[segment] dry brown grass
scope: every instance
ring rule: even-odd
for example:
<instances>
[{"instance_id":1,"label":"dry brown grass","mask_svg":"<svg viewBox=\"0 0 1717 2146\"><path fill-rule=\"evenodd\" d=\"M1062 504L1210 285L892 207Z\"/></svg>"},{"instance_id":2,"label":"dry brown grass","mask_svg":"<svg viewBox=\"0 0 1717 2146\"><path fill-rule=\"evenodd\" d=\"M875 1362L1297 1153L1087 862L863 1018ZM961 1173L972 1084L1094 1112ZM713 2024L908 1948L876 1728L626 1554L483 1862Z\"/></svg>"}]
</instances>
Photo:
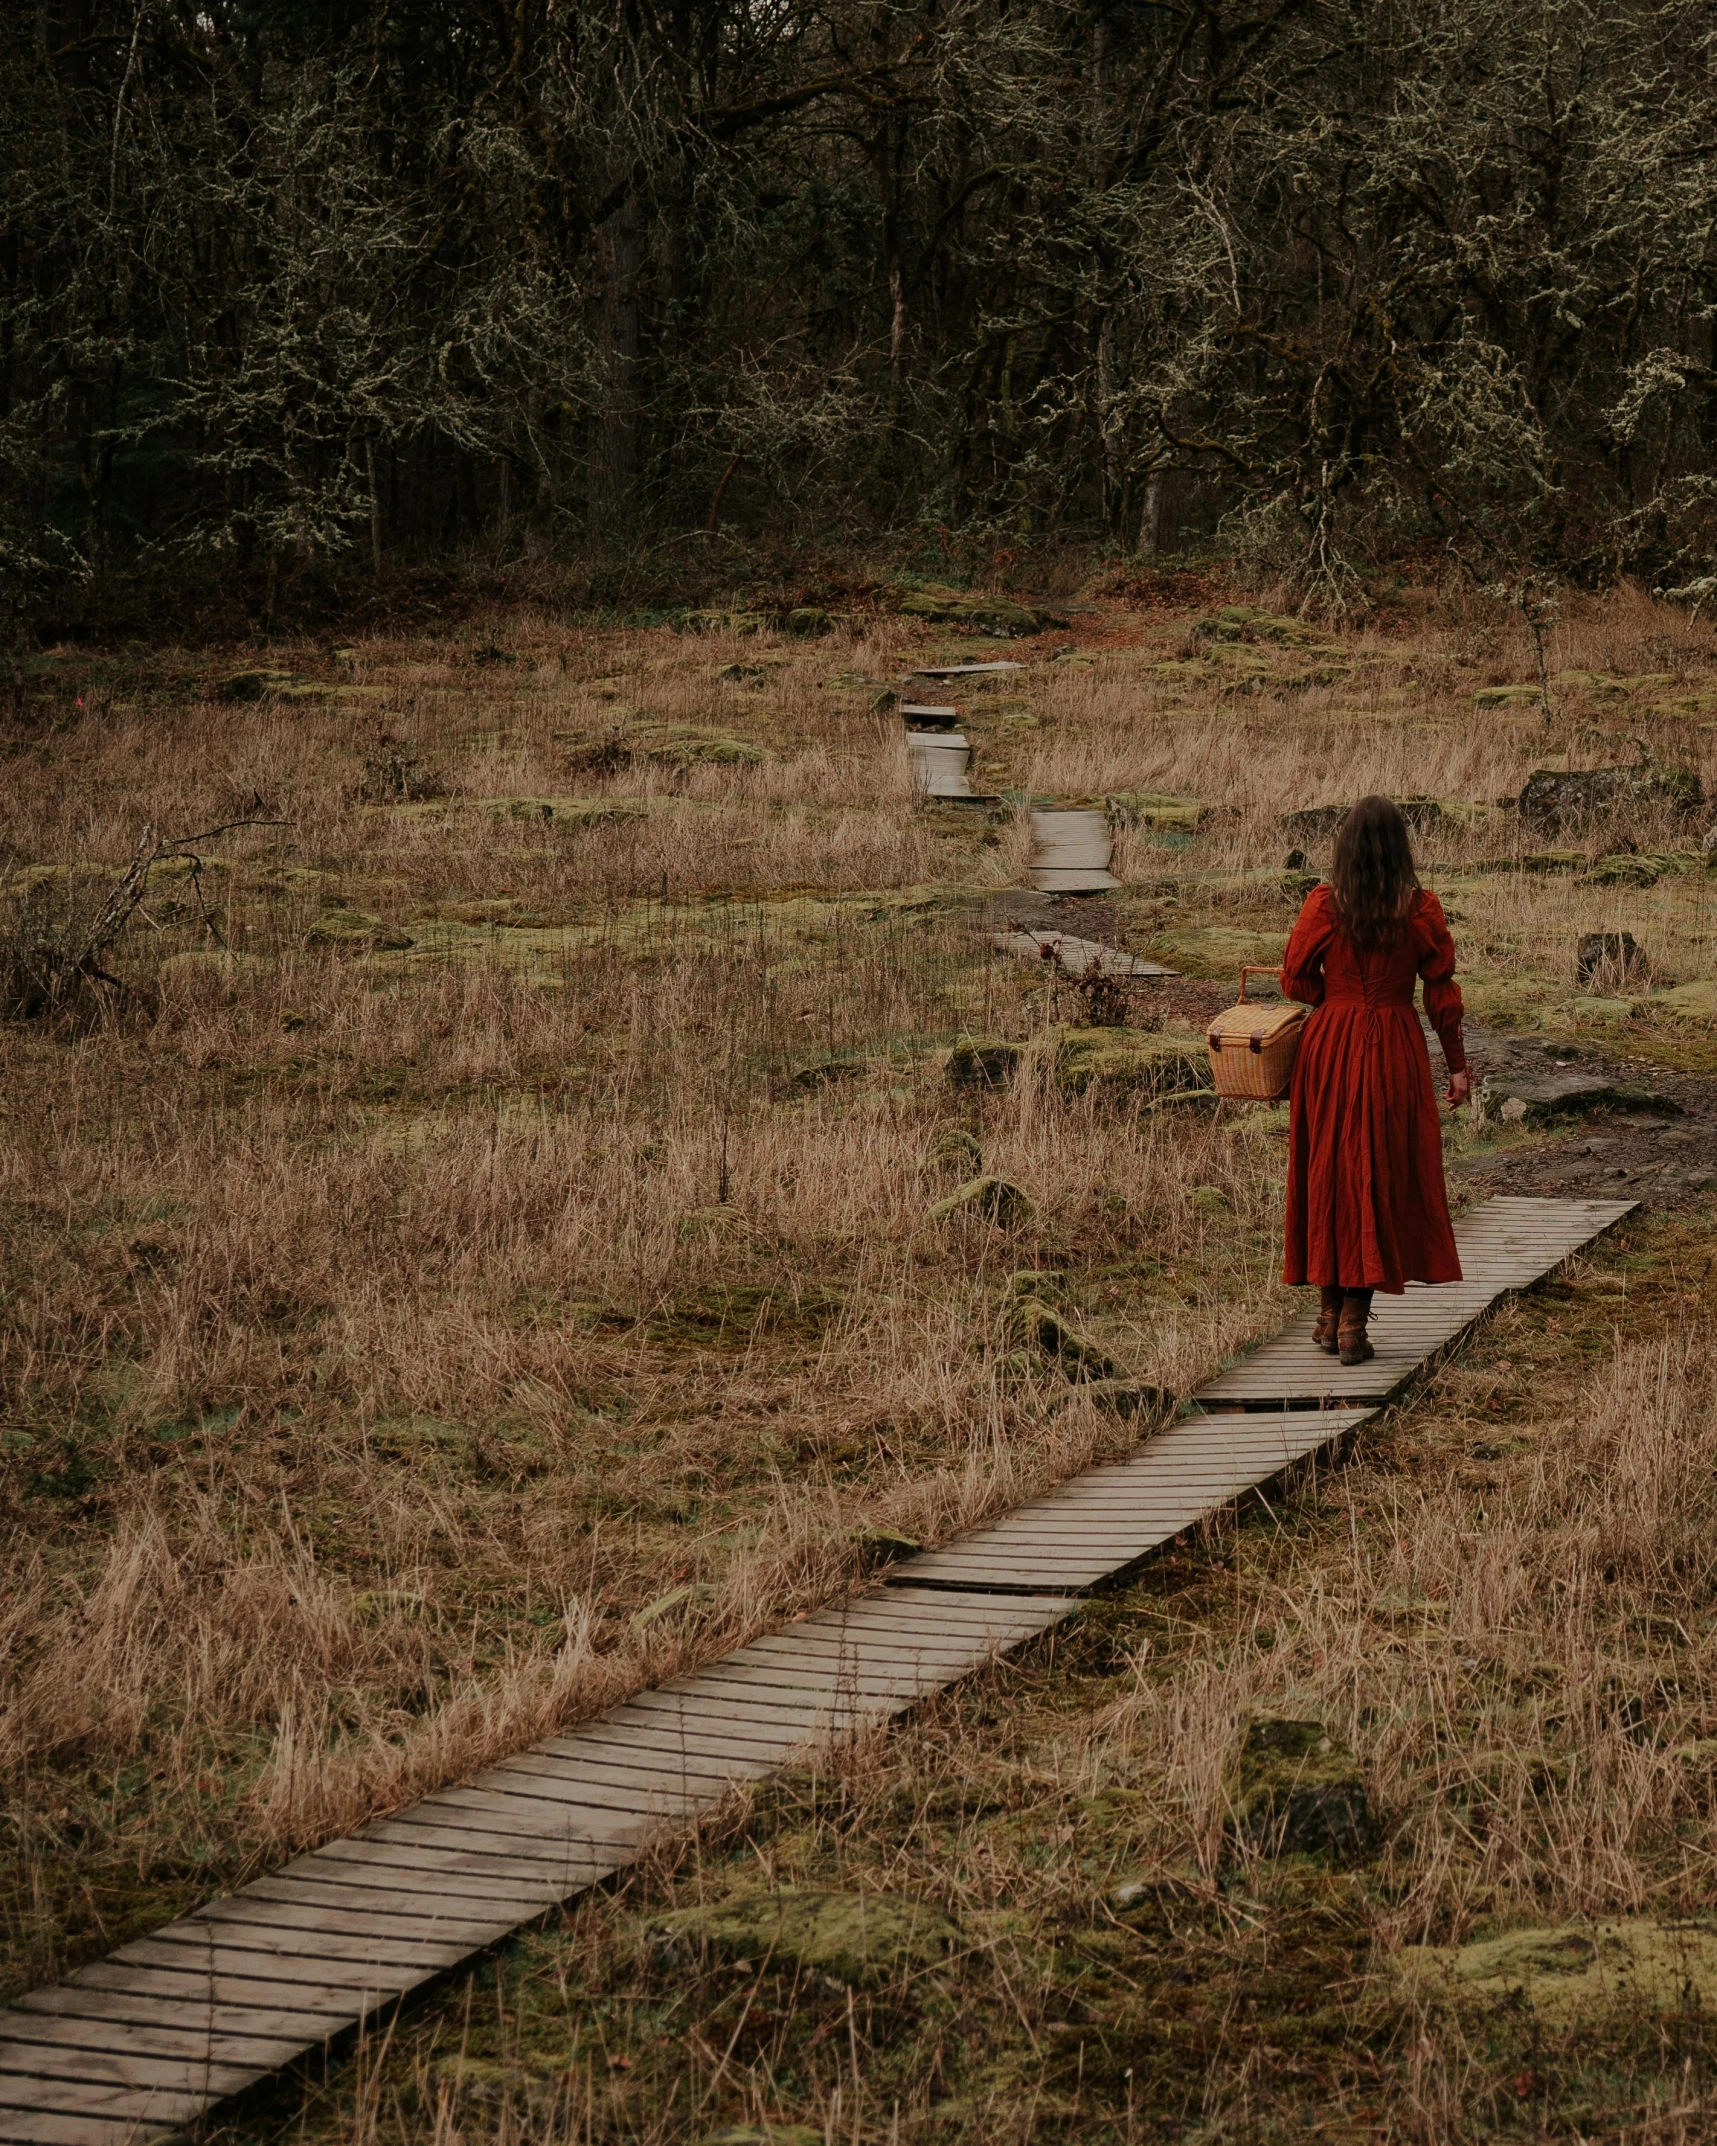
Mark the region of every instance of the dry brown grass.
<instances>
[{"instance_id":1,"label":"dry brown grass","mask_svg":"<svg viewBox=\"0 0 1717 2146\"><path fill-rule=\"evenodd\" d=\"M1647 1231L1622 1253L1625 1300L1611 1260L1580 1268L1502 1318L1411 1411L1369 1436L1353 1464L1167 1558L1074 1629L806 1775L767 1786L622 1884L510 1948L489 1982L429 2007L310 2102L310 2135L384 2146L409 2138L682 2142L769 2123L868 2142L1255 2140L1700 2139L1717 2113L1708 2009L1537 2021L1522 2007L1447 2008L1397 1971L1403 1945L1586 1916L1704 1914L1717 1815L1711 1764L1717 1646L1712 1620L1717 1401L1710 1322L1689 1281L1709 1259L1708 1218ZM958 1921L962 1946L946 1965L847 1989L781 1962L663 1953L650 1931L661 1912L765 1883L931 1899ZM1240 1721L1253 1710L1317 1719L1355 1743L1389 1835L1381 1857L1356 1872L1260 1855L1232 1838L1223 1775ZM262 2111L224 2136L268 2136Z\"/></svg>"},{"instance_id":2,"label":"dry brown grass","mask_svg":"<svg viewBox=\"0 0 1717 2146\"><path fill-rule=\"evenodd\" d=\"M850 1584L867 1528L935 1538L1129 1435L1043 1375L1000 1372L999 1286L1017 1264L1065 1266L1090 1320L1143 1377L1180 1390L1270 1320L1278 1151L1262 1131L1172 1125L1027 1082L974 1103L943 1082L938 1050L964 1028L1026 1035L1050 1014L1040 977L986 961L947 894L1018 882L1027 832L919 814L873 686L926 647L894 622L813 646L564 630L519 617L434 647L375 637L338 662L307 648L279 658L367 697L226 703L207 696L216 665L182 656L79 712L57 688L14 742L5 836L19 864L121 863L143 825L203 825L259 793L290 828L235 836L207 874L232 953L214 951L179 889L164 887L126 954L142 994L126 1018L89 1031L4 1031L6 1578L0 1617L0 1766L11 1789L13 1980L22 1983L288 1845L316 1838ZM1191 850L1129 836L1118 855L1147 891L1122 910L1136 943L1286 930L1277 811L1371 784L1485 800L1517 787L1543 743L1536 715L1472 720L1471 685L1527 671L1505 624L1456 620L1354 641L1348 681L1286 696L1158 675L1184 648L1185 621L1154 614L1105 620L1088 669L1058 667L970 701L985 766L1061 794L1165 788L1228 807ZM1498 873L1453 894L1495 986L1565 994L1570 934L1623 917L1681 975L1705 955L1704 881L1681 877L1641 896ZM954 1122L1039 1204L1029 1232L930 1226L925 1209L952 1180L930 1151ZM1556 661L1692 672L1706 640L1628 597L1569 627ZM765 762L673 764L603 748L660 741L664 726L695 726L765 746ZM332 904L362 910L414 944L382 953L316 951L305 935ZM415 755L446 799L388 801L377 766ZM591 824L508 805L575 797L628 815ZM1653 728L1665 756L1710 748L1692 719Z\"/></svg>"}]
</instances>

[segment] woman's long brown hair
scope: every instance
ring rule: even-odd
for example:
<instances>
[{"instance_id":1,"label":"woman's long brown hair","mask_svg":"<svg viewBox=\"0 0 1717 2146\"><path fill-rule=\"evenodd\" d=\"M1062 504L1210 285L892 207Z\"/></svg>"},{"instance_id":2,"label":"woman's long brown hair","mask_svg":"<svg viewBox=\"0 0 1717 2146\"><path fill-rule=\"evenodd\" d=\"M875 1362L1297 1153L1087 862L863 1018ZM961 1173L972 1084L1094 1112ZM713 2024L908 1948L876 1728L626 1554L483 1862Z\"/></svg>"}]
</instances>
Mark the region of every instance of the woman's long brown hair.
<instances>
[{"instance_id":1,"label":"woman's long brown hair","mask_svg":"<svg viewBox=\"0 0 1717 2146\"><path fill-rule=\"evenodd\" d=\"M1419 884L1408 826L1397 805L1387 796L1371 794L1352 806L1338 829L1329 881L1336 910L1350 942L1361 951L1379 950L1396 943Z\"/></svg>"}]
</instances>

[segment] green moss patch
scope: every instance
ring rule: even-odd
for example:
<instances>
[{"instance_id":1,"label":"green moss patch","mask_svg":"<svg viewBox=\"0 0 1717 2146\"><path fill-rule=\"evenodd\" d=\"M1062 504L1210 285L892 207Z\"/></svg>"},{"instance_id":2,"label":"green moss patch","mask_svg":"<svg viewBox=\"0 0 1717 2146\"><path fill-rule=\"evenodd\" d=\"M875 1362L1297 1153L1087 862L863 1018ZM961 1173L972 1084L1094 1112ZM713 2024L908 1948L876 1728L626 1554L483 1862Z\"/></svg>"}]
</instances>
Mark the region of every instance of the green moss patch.
<instances>
[{"instance_id":1,"label":"green moss patch","mask_svg":"<svg viewBox=\"0 0 1717 2146\"><path fill-rule=\"evenodd\" d=\"M665 1947L746 1959L756 1967L795 1968L828 1975L853 1987L874 1986L933 1967L953 1953L960 1940L959 1928L943 1910L929 1902L883 1893L783 1889L778 1891L740 1890L715 1902L661 1915L647 1926L650 1938Z\"/></svg>"},{"instance_id":2,"label":"green moss patch","mask_svg":"<svg viewBox=\"0 0 1717 2146\"><path fill-rule=\"evenodd\" d=\"M1707 2008L1717 2001L1717 1925L1644 1918L1524 1928L1457 1947L1415 1947L1402 1954L1402 1968L1425 1992L1453 2001L1523 2004L1547 2024L1566 2025L1581 2016L1614 2009L1660 2012Z\"/></svg>"}]
</instances>

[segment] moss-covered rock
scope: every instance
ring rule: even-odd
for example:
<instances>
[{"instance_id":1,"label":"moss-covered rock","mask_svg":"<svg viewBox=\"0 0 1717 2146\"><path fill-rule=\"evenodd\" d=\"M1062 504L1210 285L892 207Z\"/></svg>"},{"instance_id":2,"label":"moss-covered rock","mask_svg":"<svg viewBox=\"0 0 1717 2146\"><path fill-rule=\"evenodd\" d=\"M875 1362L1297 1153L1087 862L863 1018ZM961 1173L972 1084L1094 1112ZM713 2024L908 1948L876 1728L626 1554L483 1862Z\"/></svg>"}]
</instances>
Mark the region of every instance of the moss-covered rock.
<instances>
[{"instance_id":1,"label":"moss-covered rock","mask_svg":"<svg viewBox=\"0 0 1717 2146\"><path fill-rule=\"evenodd\" d=\"M828 2134L822 2126L765 2123L755 2125L743 2124L708 2134L700 2141L700 2146L826 2146Z\"/></svg>"},{"instance_id":2,"label":"moss-covered rock","mask_svg":"<svg viewBox=\"0 0 1717 2146\"><path fill-rule=\"evenodd\" d=\"M1004 1228L1018 1228L1029 1222L1035 1213L1035 1206L1027 1193L1017 1185L997 1175L982 1175L969 1180L935 1203L930 1210L931 1220L946 1220L965 1215L983 1217Z\"/></svg>"},{"instance_id":3,"label":"moss-covered rock","mask_svg":"<svg viewBox=\"0 0 1717 2146\"><path fill-rule=\"evenodd\" d=\"M1540 703L1543 697L1540 685L1511 684L1491 686L1477 690L1473 696L1475 706L1481 708Z\"/></svg>"},{"instance_id":4,"label":"moss-covered rock","mask_svg":"<svg viewBox=\"0 0 1717 2146\"><path fill-rule=\"evenodd\" d=\"M1293 810L1279 816L1279 824L1288 832L1302 839L1317 843L1331 840L1347 815L1350 805L1343 801Z\"/></svg>"},{"instance_id":5,"label":"moss-covered rock","mask_svg":"<svg viewBox=\"0 0 1717 2146\"><path fill-rule=\"evenodd\" d=\"M1700 979L1653 995L1649 1003L1653 1010L1659 1010L1679 1019L1709 1021L1717 1019L1717 979Z\"/></svg>"},{"instance_id":6,"label":"moss-covered rock","mask_svg":"<svg viewBox=\"0 0 1717 2146\"><path fill-rule=\"evenodd\" d=\"M981 1144L975 1135L963 1128L949 1127L939 1132L932 1143L929 1158L933 1165L958 1170L967 1178L982 1172L983 1158Z\"/></svg>"},{"instance_id":7,"label":"moss-covered rock","mask_svg":"<svg viewBox=\"0 0 1717 2146\"><path fill-rule=\"evenodd\" d=\"M322 913L306 933L306 945L342 952L352 952L408 949L415 944L413 937L369 913L349 908L330 908Z\"/></svg>"},{"instance_id":8,"label":"moss-covered rock","mask_svg":"<svg viewBox=\"0 0 1717 2146\"><path fill-rule=\"evenodd\" d=\"M558 826L588 828L645 816L649 808L643 799L600 798L549 795L478 799L479 808L501 817Z\"/></svg>"},{"instance_id":9,"label":"moss-covered rock","mask_svg":"<svg viewBox=\"0 0 1717 2146\"><path fill-rule=\"evenodd\" d=\"M957 1924L936 1904L893 1894L786 1889L737 1890L720 1900L655 1917L647 1928L652 1940L666 1947L746 1959L756 1967L793 1968L827 1975L855 1987L874 1986L935 1966L956 1948L960 1934Z\"/></svg>"},{"instance_id":10,"label":"moss-covered rock","mask_svg":"<svg viewBox=\"0 0 1717 2146\"><path fill-rule=\"evenodd\" d=\"M1580 2016L1607 2010L1678 2011L1717 2003L1717 1930L1704 1923L1642 1917L1523 1928L1456 1947L1414 1947L1403 1953L1401 1965L1423 1992L1491 2007L1504 2003L1523 2003L1546 2024L1563 2027Z\"/></svg>"},{"instance_id":11,"label":"moss-covered rock","mask_svg":"<svg viewBox=\"0 0 1717 2146\"><path fill-rule=\"evenodd\" d=\"M903 616L962 626L986 635L1013 637L1028 635L1068 623L1056 614L997 595L964 593L933 584L902 593L897 606Z\"/></svg>"},{"instance_id":12,"label":"moss-covered rock","mask_svg":"<svg viewBox=\"0 0 1717 2146\"><path fill-rule=\"evenodd\" d=\"M1005 1327L1008 1338L1052 1360L1066 1376L1079 1380L1121 1381L1127 1377L1126 1368L1089 1337L1079 1332L1054 1306L1034 1295L1016 1297L1006 1316Z\"/></svg>"},{"instance_id":13,"label":"moss-covered rock","mask_svg":"<svg viewBox=\"0 0 1717 2146\"><path fill-rule=\"evenodd\" d=\"M967 1036L954 1045L944 1063L944 1071L951 1084L965 1088L995 1088L1003 1086L1014 1076L1023 1054L1019 1045L995 1039Z\"/></svg>"},{"instance_id":14,"label":"moss-covered rock","mask_svg":"<svg viewBox=\"0 0 1717 2146\"><path fill-rule=\"evenodd\" d=\"M1355 1754L1317 1722L1260 1716L1248 1723L1232 1755L1225 1784L1235 1833L1265 1852L1324 1855L1337 1862L1357 1862L1374 1852L1381 1834Z\"/></svg>"},{"instance_id":15,"label":"moss-covered rock","mask_svg":"<svg viewBox=\"0 0 1717 2146\"><path fill-rule=\"evenodd\" d=\"M1650 852L1624 851L1599 857L1583 876L1586 884L1623 886L1644 889L1656 885L1666 871L1666 860L1661 856Z\"/></svg>"},{"instance_id":16,"label":"moss-covered rock","mask_svg":"<svg viewBox=\"0 0 1717 2146\"><path fill-rule=\"evenodd\" d=\"M1151 792L1126 792L1106 796L1103 804L1113 825L1186 833L1196 832L1209 819L1214 808L1201 800Z\"/></svg>"},{"instance_id":17,"label":"moss-covered rock","mask_svg":"<svg viewBox=\"0 0 1717 2146\"><path fill-rule=\"evenodd\" d=\"M1194 637L1230 641L1263 642L1285 647L1334 653L1340 648L1323 630L1303 619L1237 604L1220 607L1213 615L1194 620L1192 630Z\"/></svg>"},{"instance_id":18,"label":"moss-covered rock","mask_svg":"<svg viewBox=\"0 0 1717 2146\"><path fill-rule=\"evenodd\" d=\"M1517 804L1522 826L1556 829L1587 824L1623 811L1642 811L1688 818L1700 813L1704 798L1698 777L1688 769L1648 765L1628 768L1540 769L1534 772L1520 793Z\"/></svg>"},{"instance_id":19,"label":"moss-covered rock","mask_svg":"<svg viewBox=\"0 0 1717 2146\"><path fill-rule=\"evenodd\" d=\"M1210 1086L1208 1048L1203 1039L1184 1032L1091 1028L1053 1031L1047 1040L1057 1084L1066 1095L1083 1095L1096 1091L1111 1097L1145 1097Z\"/></svg>"},{"instance_id":20,"label":"moss-covered rock","mask_svg":"<svg viewBox=\"0 0 1717 2146\"><path fill-rule=\"evenodd\" d=\"M1054 1304L1065 1304L1068 1300L1066 1275L1059 1269L1030 1268L1018 1270L1010 1276L1004 1287L1004 1296L1011 1301L1030 1298Z\"/></svg>"}]
</instances>

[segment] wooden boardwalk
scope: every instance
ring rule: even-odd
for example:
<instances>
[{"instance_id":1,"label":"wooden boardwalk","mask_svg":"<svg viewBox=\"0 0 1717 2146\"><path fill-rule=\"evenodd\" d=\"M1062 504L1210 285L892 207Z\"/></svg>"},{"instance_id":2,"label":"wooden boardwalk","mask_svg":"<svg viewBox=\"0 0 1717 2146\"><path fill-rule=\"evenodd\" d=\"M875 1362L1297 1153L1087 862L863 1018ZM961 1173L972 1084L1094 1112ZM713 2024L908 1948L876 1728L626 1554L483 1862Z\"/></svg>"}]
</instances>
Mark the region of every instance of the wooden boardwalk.
<instances>
[{"instance_id":1,"label":"wooden boardwalk","mask_svg":"<svg viewBox=\"0 0 1717 2146\"><path fill-rule=\"evenodd\" d=\"M1199 1392L1200 1405L1272 1409L1381 1403L1461 1335L1504 1292L1530 1287L1579 1247L1617 1223L1635 1203L1496 1197L1463 1218L1455 1230L1465 1277L1461 1283L1441 1286L1410 1285L1402 1296L1376 1298L1370 1334L1377 1354L1370 1363L1348 1369L1310 1346L1315 1307Z\"/></svg>"},{"instance_id":2,"label":"wooden boardwalk","mask_svg":"<svg viewBox=\"0 0 1717 2146\"><path fill-rule=\"evenodd\" d=\"M1107 815L1103 810L1082 809L1034 809L1031 813L1033 852L1030 870L1033 885L1042 892L1069 893L1099 892L1116 888L1120 884L1109 870L1113 843Z\"/></svg>"},{"instance_id":3,"label":"wooden boardwalk","mask_svg":"<svg viewBox=\"0 0 1717 2146\"><path fill-rule=\"evenodd\" d=\"M1467 1283L1380 1302L1378 1362L1350 1375L1312 1349L1302 1320L1193 1397L1199 1407L1121 1462L1096 1469L984 1529L893 1568L886 1586L770 1635L339 1840L110 1954L0 2013L0 2142L38 2146L125 2146L161 2138L335 2038L637 1858L652 1840L711 1809L735 1787L883 1721L1076 1612L1082 1594L1113 1581L1166 1540L1340 1441L1503 1292L1527 1286L1629 1211L1629 1203L1493 1200L1458 1226Z\"/></svg>"}]
</instances>

